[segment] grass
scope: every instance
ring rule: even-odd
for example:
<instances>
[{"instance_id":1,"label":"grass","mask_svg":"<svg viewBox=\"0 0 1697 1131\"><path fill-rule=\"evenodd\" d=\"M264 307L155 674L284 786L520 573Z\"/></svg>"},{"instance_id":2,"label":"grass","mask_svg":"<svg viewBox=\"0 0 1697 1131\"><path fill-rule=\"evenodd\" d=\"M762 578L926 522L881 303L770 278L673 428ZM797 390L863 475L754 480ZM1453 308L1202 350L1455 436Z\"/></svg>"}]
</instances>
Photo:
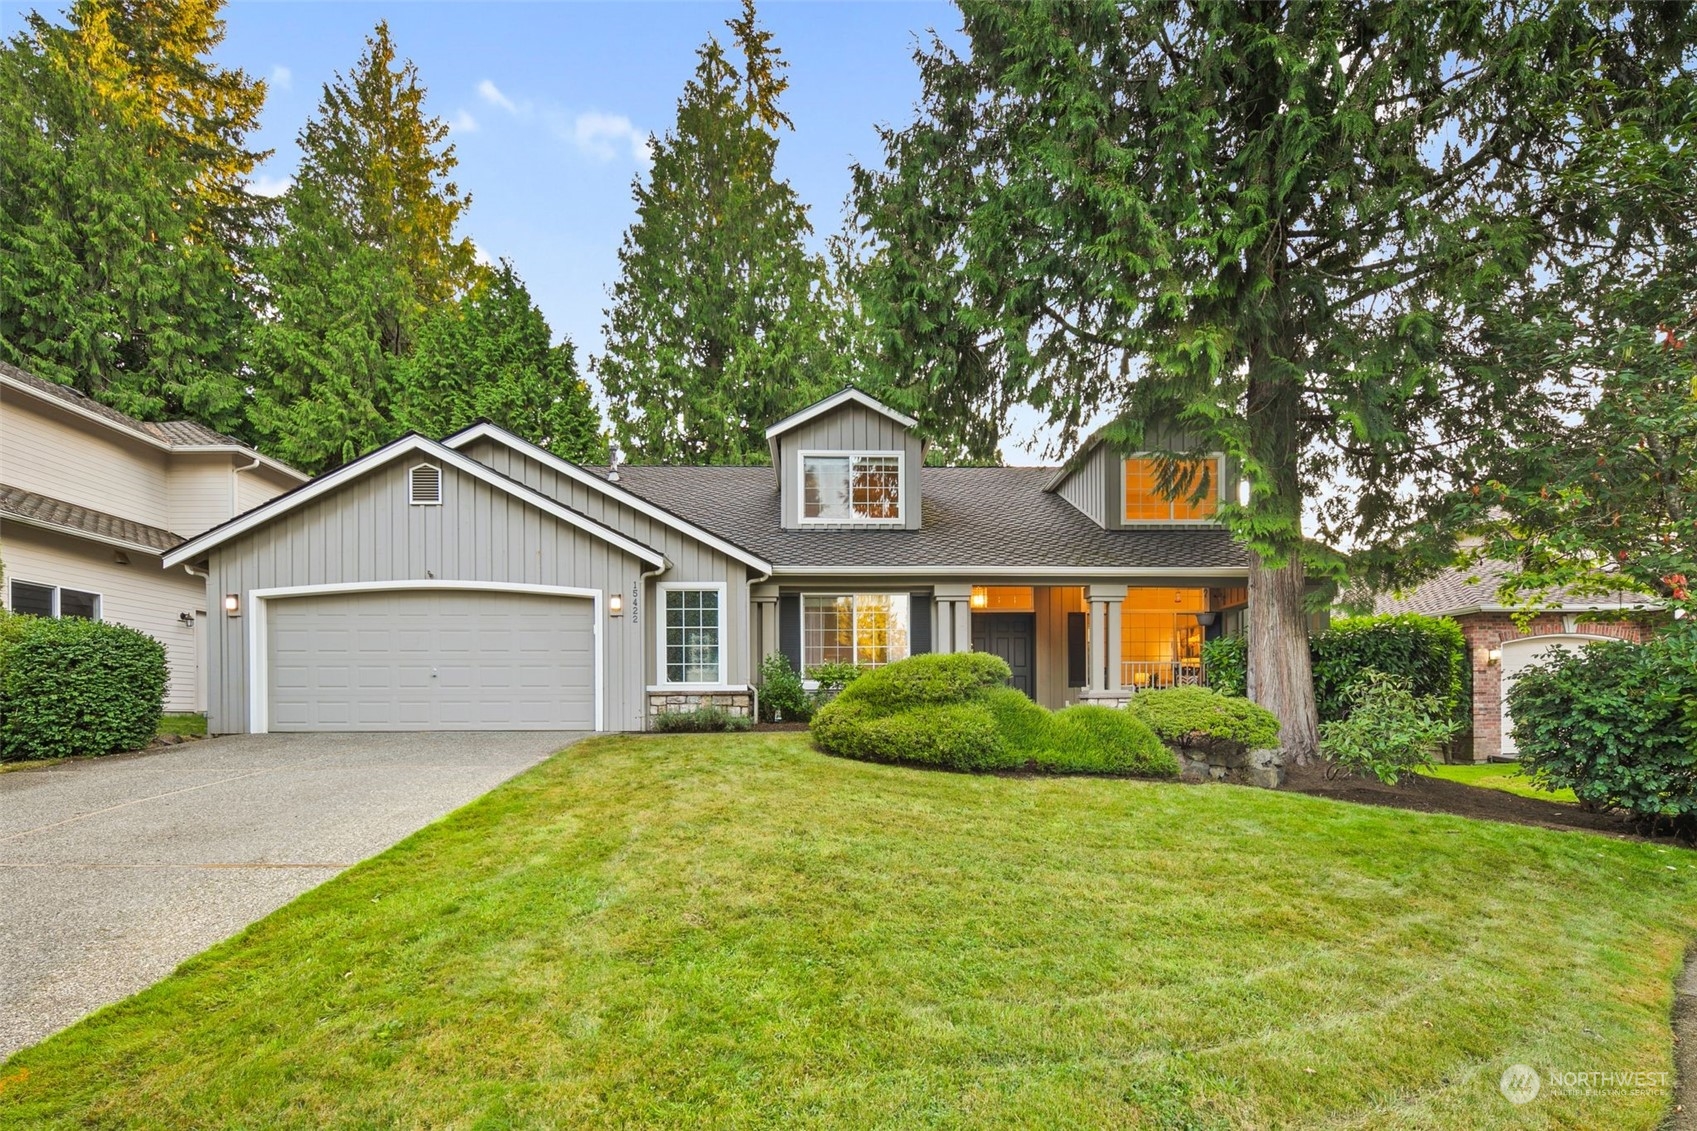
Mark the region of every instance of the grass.
<instances>
[{"instance_id":1,"label":"grass","mask_svg":"<svg viewBox=\"0 0 1697 1131\"><path fill-rule=\"evenodd\" d=\"M1671 984L1697 913L1697 856L1680 849L1243 789L1100 779L968 776L824 758L796 733L601 738L573 748L183 965L171 978L0 1065L0 1127L548 1127L635 1126L1324 1128L1654 1128L1669 1100L1663 1088L1560 1095L1551 1071L1670 1071ZM1544 1073L1545 1092L1521 1108L1502 1099L1497 1081L1516 1062Z\"/></svg>"},{"instance_id":2,"label":"grass","mask_svg":"<svg viewBox=\"0 0 1697 1131\"><path fill-rule=\"evenodd\" d=\"M159 735L176 735L188 737L204 737L208 731L205 714L194 714L166 714L161 716L158 728Z\"/></svg>"},{"instance_id":3,"label":"grass","mask_svg":"<svg viewBox=\"0 0 1697 1131\"><path fill-rule=\"evenodd\" d=\"M1494 789L1529 798L1573 804L1579 801L1571 789L1548 791L1537 788L1520 771L1516 763L1484 763L1480 764L1439 764L1417 771L1430 776L1480 787Z\"/></svg>"}]
</instances>

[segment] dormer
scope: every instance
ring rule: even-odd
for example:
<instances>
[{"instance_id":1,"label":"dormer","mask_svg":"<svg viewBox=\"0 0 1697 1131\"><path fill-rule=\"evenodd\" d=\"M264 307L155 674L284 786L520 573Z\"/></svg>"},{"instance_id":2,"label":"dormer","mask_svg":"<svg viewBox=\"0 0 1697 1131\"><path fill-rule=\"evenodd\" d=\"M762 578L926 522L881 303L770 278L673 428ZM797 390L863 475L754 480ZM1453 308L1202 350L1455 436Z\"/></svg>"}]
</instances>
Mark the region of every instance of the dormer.
<instances>
[{"instance_id":1,"label":"dormer","mask_svg":"<svg viewBox=\"0 0 1697 1131\"><path fill-rule=\"evenodd\" d=\"M1220 503L1233 497L1238 476L1235 462L1220 454L1183 459L1183 485L1172 499L1159 488L1159 464L1165 453L1195 451L1195 439L1179 431L1150 427L1145 432L1146 449L1128 453L1117 450L1098 434L1092 435L1046 487L1106 530L1214 525ZM1205 481L1204 497L1192 500L1193 493Z\"/></svg>"},{"instance_id":2,"label":"dormer","mask_svg":"<svg viewBox=\"0 0 1697 1131\"><path fill-rule=\"evenodd\" d=\"M919 529L921 522L921 475L925 444L914 431L916 421L854 388L846 388L774 424L766 433L779 482L782 526L786 529Z\"/></svg>"}]
</instances>

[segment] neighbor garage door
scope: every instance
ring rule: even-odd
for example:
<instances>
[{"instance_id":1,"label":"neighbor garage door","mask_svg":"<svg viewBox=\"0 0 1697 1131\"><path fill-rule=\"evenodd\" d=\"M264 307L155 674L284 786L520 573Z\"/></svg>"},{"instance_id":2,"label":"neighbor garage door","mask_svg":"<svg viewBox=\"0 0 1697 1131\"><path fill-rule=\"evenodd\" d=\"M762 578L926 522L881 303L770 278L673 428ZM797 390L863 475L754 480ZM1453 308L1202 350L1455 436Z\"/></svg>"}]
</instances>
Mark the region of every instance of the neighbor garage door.
<instances>
[{"instance_id":1,"label":"neighbor garage door","mask_svg":"<svg viewBox=\"0 0 1697 1131\"><path fill-rule=\"evenodd\" d=\"M594 729L594 607L589 599L494 591L408 590L278 598L267 601L269 726L276 731L399 730Z\"/></svg>"}]
</instances>

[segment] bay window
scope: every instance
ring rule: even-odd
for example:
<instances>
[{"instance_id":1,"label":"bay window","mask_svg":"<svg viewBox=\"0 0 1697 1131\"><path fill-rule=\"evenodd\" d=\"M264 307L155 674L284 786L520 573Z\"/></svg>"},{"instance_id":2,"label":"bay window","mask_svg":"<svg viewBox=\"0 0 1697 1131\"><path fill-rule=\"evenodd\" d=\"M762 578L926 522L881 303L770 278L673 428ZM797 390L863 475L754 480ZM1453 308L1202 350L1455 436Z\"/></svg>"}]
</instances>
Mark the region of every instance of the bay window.
<instances>
[{"instance_id":1,"label":"bay window","mask_svg":"<svg viewBox=\"0 0 1697 1131\"><path fill-rule=\"evenodd\" d=\"M802 517L804 521L824 523L897 522L901 520L901 456L897 453L845 453L807 454L802 455L803 498Z\"/></svg>"},{"instance_id":2,"label":"bay window","mask_svg":"<svg viewBox=\"0 0 1697 1131\"><path fill-rule=\"evenodd\" d=\"M855 594L851 595L807 595L803 597L803 672L825 663L851 663L860 666L874 667L905 658L909 655L910 599L907 594Z\"/></svg>"}]
</instances>

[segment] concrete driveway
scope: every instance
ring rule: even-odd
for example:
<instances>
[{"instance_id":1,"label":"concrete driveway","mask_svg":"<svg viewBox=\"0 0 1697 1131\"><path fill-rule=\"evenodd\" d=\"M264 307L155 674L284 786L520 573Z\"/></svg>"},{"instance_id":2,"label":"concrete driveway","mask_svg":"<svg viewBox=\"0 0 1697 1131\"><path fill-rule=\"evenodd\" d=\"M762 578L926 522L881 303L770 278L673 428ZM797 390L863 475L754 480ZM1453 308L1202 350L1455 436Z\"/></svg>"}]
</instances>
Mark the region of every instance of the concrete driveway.
<instances>
[{"instance_id":1,"label":"concrete driveway","mask_svg":"<svg viewBox=\"0 0 1697 1131\"><path fill-rule=\"evenodd\" d=\"M151 752L0 774L0 1058L164 977L182 962L357 862L384 849L582 736L569 732L240 736L201 741Z\"/></svg>"}]
</instances>

